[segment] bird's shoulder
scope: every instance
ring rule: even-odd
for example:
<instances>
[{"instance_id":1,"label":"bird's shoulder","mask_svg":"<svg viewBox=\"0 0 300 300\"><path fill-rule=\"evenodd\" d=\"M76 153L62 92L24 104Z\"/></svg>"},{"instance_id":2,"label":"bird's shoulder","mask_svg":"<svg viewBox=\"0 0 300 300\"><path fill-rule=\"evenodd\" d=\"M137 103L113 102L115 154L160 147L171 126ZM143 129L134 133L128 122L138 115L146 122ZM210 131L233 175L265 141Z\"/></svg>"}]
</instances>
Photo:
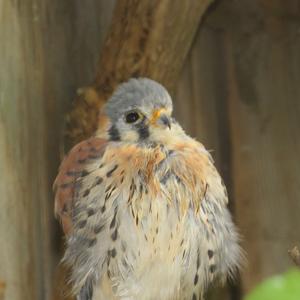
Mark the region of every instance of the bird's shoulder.
<instances>
[{"instance_id":1,"label":"bird's shoulder","mask_svg":"<svg viewBox=\"0 0 300 300\"><path fill-rule=\"evenodd\" d=\"M180 141L173 145L172 154L172 159L168 160L168 169L175 174L176 180L173 180L173 187L177 190L177 183L180 183L179 187L183 187L184 194L183 197L188 198L192 201L195 208L199 208L200 202L205 198L215 199L220 205L226 205L228 202L227 192L223 181L215 166L213 159L209 151L204 146L204 145L189 137L184 140Z\"/></svg>"},{"instance_id":2,"label":"bird's shoulder","mask_svg":"<svg viewBox=\"0 0 300 300\"><path fill-rule=\"evenodd\" d=\"M76 192L76 184L79 179L88 174L86 168L87 165L91 162L100 159L104 154L107 142L104 138L92 137L79 143L72 148L60 164L58 175L56 177L53 185L53 189L55 194L55 204L54 206L55 214L61 221L64 233L67 234L72 230L72 222L71 217L74 197Z\"/></svg>"},{"instance_id":3,"label":"bird's shoulder","mask_svg":"<svg viewBox=\"0 0 300 300\"><path fill-rule=\"evenodd\" d=\"M58 174L54 182L53 187L55 195L55 214L61 222L64 233L68 235L72 232L73 226L74 207L77 205L85 205L85 201L92 198L95 193L100 196L110 195L108 188L114 188L114 193L118 192L125 186L131 186L132 180L138 173L150 182L153 174L153 167L163 160L165 156L160 147L139 146L134 144L110 141L105 138L95 136L83 141L73 147L65 157L60 165Z\"/></svg>"}]
</instances>

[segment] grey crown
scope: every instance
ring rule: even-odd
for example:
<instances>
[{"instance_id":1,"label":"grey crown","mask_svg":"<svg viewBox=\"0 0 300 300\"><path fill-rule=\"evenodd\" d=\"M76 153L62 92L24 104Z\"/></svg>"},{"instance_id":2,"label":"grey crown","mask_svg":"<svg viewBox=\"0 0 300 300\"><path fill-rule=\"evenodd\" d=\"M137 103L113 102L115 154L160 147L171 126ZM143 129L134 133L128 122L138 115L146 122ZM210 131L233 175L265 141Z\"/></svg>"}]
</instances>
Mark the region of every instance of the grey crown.
<instances>
[{"instance_id":1,"label":"grey crown","mask_svg":"<svg viewBox=\"0 0 300 300\"><path fill-rule=\"evenodd\" d=\"M172 101L170 96L166 89L162 85L155 81L150 79L144 78L137 79L131 79L127 82L120 85L114 93L107 103L105 107L105 112L114 123L127 111L131 109L142 107L148 107L155 108L164 107L172 110Z\"/></svg>"}]
</instances>

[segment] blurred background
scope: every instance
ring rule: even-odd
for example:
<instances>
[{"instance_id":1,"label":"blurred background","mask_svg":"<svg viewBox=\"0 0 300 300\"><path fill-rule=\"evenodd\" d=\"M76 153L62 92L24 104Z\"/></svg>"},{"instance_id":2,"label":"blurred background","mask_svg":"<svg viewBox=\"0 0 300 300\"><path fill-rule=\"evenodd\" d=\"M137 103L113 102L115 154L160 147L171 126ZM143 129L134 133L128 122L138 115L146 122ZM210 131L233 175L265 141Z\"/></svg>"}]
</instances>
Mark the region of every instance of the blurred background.
<instances>
[{"instance_id":1,"label":"blurred background","mask_svg":"<svg viewBox=\"0 0 300 300\"><path fill-rule=\"evenodd\" d=\"M163 46L165 58L181 57L176 76L161 81L169 87L174 99L175 115L186 131L212 150L212 154L228 188L231 208L243 238L242 244L247 253L248 263L236 281L221 289L213 288L209 299L222 300L239 300L270 276L283 273L293 266L287 252L300 241L300 0L218 0L214 1L192 0L205 3L196 23L180 26L179 36L186 37L185 29L192 33L189 37ZM70 112L76 110L76 90L95 83L97 92L102 93L101 86L97 81L102 72L100 56L107 35L118 21L122 23L127 16L118 15L122 9L121 3L112 23L113 10L118 1L98 0L0 0L0 291L0 300L62 299L63 270L57 266L63 252L63 235L59 225L53 216L53 201L52 184L63 154L68 146L88 133L90 129L76 137L76 133L65 135L66 130L72 132L72 127L81 126L71 121L81 116ZM95 115L102 97L94 96L96 105L81 101L81 107ZM164 10L165 20L174 19L182 12ZM154 60L152 64L161 72L173 65L172 59L165 67ZM165 39L171 39L173 34L171 25ZM147 75L147 70L140 70L136 75ZM188 13L184 11L186 19L179 22L188 23ZM170 1L162 0L168 7ZM152 10L157 8L154 0ZM175 1L174 8L181 4Z\"/></svg>"}]
</instances>

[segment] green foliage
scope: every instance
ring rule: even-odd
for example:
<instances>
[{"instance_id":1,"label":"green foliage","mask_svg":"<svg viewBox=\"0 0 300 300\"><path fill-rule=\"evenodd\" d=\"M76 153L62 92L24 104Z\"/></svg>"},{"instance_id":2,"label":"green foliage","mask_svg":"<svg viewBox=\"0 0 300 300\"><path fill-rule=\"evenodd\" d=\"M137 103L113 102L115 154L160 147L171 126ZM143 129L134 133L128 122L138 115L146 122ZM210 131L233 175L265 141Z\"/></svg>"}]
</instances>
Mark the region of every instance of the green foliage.
<instances>
[{"instance_id":1,"label":"green foliage","mask_svg":"<svg viewBox=\"0 0 300 300\"><path fill-rule=\"evenodd\" d=\"M245 300L300 300L300 271L297 269L292 269L287 272L281 275L275 276L268 279L262 283L257 286L248 296L246 296Z\"/></svg>"}]
</instances>

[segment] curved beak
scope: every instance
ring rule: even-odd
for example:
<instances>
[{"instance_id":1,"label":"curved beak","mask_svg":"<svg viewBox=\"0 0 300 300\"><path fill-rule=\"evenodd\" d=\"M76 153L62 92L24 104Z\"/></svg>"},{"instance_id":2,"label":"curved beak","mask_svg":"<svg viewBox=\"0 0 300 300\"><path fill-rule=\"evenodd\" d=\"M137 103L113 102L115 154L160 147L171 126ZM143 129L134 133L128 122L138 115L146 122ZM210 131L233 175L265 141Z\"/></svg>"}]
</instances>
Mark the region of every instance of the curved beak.
<instances>
[{"instance_id":1,"label":"curved beak","mask_svg":"<svg viewBox=\"0 0 300 300\"><path fill-rule=\"evenodd\" d=\"M150 125L151 124L155 126L159 126L168 127L170 130L171 128L171 121L170 117L166 114L166 110L163 108L161 109L160 109L153 111L150 121Z\"/></svg>"},{"instance_id":2,"label":"curved beak","mask_svg":"<svg viewBox=\"0 0 300 300\"><path fill-rule=\"evenodd\" d=\"M158 120L158 123L160 123L164 125L164 126L169 128L170 130L171 128L171 121L169 117L167 115L163 114L161 115L160 116Z\"/></svg>"}]
</instances>

